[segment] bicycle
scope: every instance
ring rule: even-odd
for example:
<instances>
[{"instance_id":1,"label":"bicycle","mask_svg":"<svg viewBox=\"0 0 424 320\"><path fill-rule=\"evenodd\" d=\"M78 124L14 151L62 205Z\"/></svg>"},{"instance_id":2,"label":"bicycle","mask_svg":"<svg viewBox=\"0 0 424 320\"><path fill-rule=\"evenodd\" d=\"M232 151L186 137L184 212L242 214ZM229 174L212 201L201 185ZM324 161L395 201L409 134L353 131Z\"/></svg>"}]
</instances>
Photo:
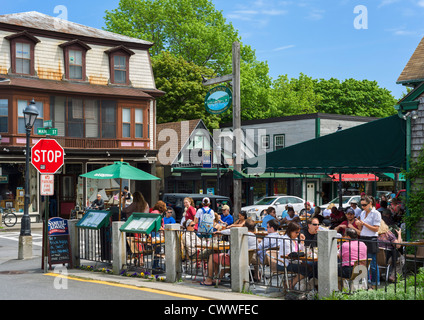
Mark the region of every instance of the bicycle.
<instances>
[{"instance_id":1,"label":"bicycle","mask_svg":"<svg viewBox=\"0 0 424 320\"><path fill-rule=\"evenodd\" d=\"M0 209L0 212L2 216L2 221L5 226L9 227L13 227L17 222L17 216L13 213L9 211L9 212L6 211L2 209Z\"/></svg>"}]
</instances>

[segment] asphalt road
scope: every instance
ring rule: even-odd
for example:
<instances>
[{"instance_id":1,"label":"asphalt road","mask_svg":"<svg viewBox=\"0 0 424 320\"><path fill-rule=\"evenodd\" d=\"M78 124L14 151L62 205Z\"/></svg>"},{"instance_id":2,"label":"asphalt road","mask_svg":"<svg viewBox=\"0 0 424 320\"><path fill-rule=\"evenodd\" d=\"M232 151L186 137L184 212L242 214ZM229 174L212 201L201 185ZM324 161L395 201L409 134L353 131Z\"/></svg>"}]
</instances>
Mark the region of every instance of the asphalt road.
<instances>
[{"instance_id":1,"label":"asphalt road","mask_svg":"<svg viewBox=\"0 0 424 320\"><path fill-rule=\"evenodd\" d=\"M145 288L133 286L126 286L115 283L101 282L92 281L85 279L57 277L57 274L66 275L66 270L57 270L56 273L45 274L41 268L42 242L41 237L41 233L32 232L33 240L33 258L28 260L17 260L18 252L19 236L19 232L0 232L0 300L110 300L180 300L185 298L176 296L172 293L148 290Z\"/></svg>"}]
</instances>

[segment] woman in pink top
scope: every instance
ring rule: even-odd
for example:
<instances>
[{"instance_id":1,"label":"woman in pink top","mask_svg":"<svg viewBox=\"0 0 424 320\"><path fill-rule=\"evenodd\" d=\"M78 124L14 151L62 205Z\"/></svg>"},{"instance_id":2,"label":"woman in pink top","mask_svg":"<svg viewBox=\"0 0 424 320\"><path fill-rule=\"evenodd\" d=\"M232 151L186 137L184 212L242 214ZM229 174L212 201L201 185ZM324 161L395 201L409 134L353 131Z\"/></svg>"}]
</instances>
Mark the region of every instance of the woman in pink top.
<instances>
[{"instance_id":1,"label":"woman in pink top","mask_svg":"<svg viewBox=\"0 0 424 320\"><path fill-rule=\"evenodd\" d=\"M338 271L338 275L344 278L350 278L351 276L354 263L359 260L367 260L367 249L366 245L362 242L357 240L358 236L357 232L351 228L347 228L345 232L345 237L351 239L343 243L340 249L339 256L341 259L341 266L339 265Z\"/></svg>"}]
</instances>

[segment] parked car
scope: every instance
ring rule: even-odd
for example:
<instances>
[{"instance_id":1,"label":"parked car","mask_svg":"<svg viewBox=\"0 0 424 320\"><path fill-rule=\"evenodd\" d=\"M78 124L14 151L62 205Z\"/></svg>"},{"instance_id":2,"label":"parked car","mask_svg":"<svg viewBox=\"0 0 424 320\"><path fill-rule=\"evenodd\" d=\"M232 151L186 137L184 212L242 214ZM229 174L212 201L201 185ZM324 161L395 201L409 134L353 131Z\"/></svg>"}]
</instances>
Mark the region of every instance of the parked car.
<instances>
[{"instance_id":1,"label":"parked car","mask_svg":"<svg viewBox=\"0 0 424 320\"><path fill-rule=\"evenodd\" d=\"M305 200L296 196L285 195L277 196L268 196L264 197L257 201L254 205L242 207L241 210L246 212L247 216L257 220L261 220L264 215L266 215L266 210L271 206L276 209L276 216L281 219L282 213L285 209L285 206L289 203L293 205L295 212L300 212L304 207ZM313 206L313 203L310 204Z\"/></svg>"},{"instance_id":2,"label":"parked car","mask_svg":"<svg viewBox=\"0 0 424 320\"><path fill-rule=\"evenodd\" d=\"M355 195L353 196L342 196L342 207L345 209L351 206L351 202L352 200L356 200L358 204L359 207L360 205L361 196L359 195ZM330 204L330 203L334 203L338 208L339 204L339 197L336 197L336 198L332 200L328 203L319 206L323 210L327 208Z\"/></svg>"},{"instance_id":3,"label":"parked car","mask_svg":"<svg viewBox=\"0 0 424 320\"><path fill-rule=\"evenodd\" d=\"M215 211L216 213L221 214L223 205L228 205L230 208L230 213L233 214L233 206L230 198L226 196L203 194L177 193L166 193L162 195L162 199L166 204L167 206L172 207L175 212L175 219L178 223L182 220L182 216L184 211L184 198L189 197L194 200L195 206L196 211L202 207L202 201L204 197L208 197L211 202L211 209Z\"/></svg>"}]
</instances>

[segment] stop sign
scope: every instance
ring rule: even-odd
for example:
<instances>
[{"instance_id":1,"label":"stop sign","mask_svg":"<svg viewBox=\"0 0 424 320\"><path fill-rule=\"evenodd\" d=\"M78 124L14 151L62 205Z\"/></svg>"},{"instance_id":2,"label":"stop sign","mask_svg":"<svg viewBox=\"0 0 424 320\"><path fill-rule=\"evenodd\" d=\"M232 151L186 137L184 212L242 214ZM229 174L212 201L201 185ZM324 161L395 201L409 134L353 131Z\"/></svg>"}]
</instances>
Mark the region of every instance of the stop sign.
<instances>
[{"instance_id":1,"label":"stop sign","mask_svg":"<svg viewBox=\"0 0 424 320\"><path fill-rule=\"evenodd\" d=\"M61 168L64 163L64 151L62 147L56 140L52 139L40 139L31 149L31 162L38 171L42 174L54 174Z\"/></svg>"}]
</instances>

